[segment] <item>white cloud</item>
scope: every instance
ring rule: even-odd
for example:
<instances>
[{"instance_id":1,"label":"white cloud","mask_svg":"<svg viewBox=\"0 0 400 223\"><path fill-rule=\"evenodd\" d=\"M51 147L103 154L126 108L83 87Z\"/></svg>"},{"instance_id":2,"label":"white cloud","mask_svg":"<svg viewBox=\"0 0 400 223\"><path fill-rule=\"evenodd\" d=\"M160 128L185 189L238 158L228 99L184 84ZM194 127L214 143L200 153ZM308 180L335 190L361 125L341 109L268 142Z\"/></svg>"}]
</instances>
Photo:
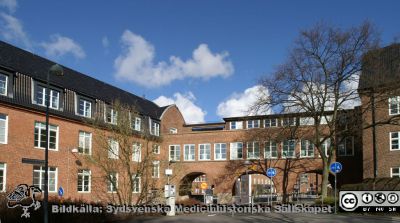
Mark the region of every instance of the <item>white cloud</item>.
<instances>
[{"instance_id":1,"label":"white cloud","mask_svg":"<svg viewBox=\"0 0 400 223\"><path fill-rule=\"evenodd\" d=\"M22 42L21 43L30 50L32 48L32 44L23 28L23 26L21 22L15 17L5 13L0 13L0 35L5 39L8 41Z\"/></svg>"},{"instance_id":2,"label":"white cloud","mask_svg":"<svg viewBox=\"0 0 400 223\"><path fill-rule=\"evenodd\" d=\"M207 113L195 104L196 99L192 92L189 92L185 94L182 94L178 92L174 94L172 98L169 98L165 96L161 96L154 100L152 101L155 103L159 106L165 106L173 104L176 104L179 109L181 112L187 124L188 123L204 123L205 121L204 117Z\"/></svg>"},{"instance_id":3,"label":"white cloud","mask_svg":"<svg viewBox=\"0 0 400 223\"><path fill-rule=\"evenodd\" d=\"M11 13L15 12L16 8L17 8L18 4L16 0L0 0L0 6L2 7L6 7Z\"/></svg>"},{"instance_id":4,"label":"white cloud","mask_svg":"<svg viewBox=\"0 0 400 223\"><path fill-rule=\"evenodd\" d=\"M45 50L45 53L47 56L58 57L62 56L69 53L73 55L75 57L79 59L85 58L86 56L85 52L84 51L79 44L78 45L75 41L68 37L62 36L58 34L55 34L50 36L50 42L42 42L41 45Z\"/></svg>"},{"instance_id":5,"label":"white cloud","mask_svg":"<svg viewBox=\"0 0 400 223\"><path fill-rule=\"evenodd\" d=\"M104 48L107 48L109 46L109 42L108 37L104 36L102 39L102 44Z\"/></svg>"},{"instance_id":6,"label":"white cloud","mask_svg":"<svg viewBox=\"0 0 400 223\"><path fill-rule=\"evenodd\" d=\"M175 56L170 56L169 62L161 61L157 63L154 62L155 52L154 46L139 35L137 35L126 29L122 36L123 52L115 59L114 66L116 70L115 76L119 79L124 80L131 81L147 87L157 87L167 85L173 81L191 77L207 80L214 77L227 77L234 72L233 64L226 58L230 55L226 52L218 53L212 53L206 44L201 44L193 51L192 58L185 61Z\"/></svg>"},{"instance_id":7,"label":"white cloud","mask_svg":"<svg viewBox=\"0 0 400 223\"><path fill-rule=\"evenodd\" d=\"M217 108L217 114L221 117L232 117L252 115L270 114L272 110L265 108L261 108L257 111L252 111L251 109L260 98L265 98L268 94L268 90L264 87L260 85L256 85L247 89L243 92L239 93L234 93L225 101L220 103Z\"/></svg>"},{"instance_id":8,"label":"white cloud","mask_svg":"<svg viewBox=\"0 0 400 223\"><path fill-rule=\"evenodd\" d=\"M358 71L357 73L353 74L347 79L344 82L344 91L343 89L344 94L348 95L350 97L348 97L343 101L342 106L343 108L347 109L351 109L357 106L359 106L361 105L361 101L357 91L359 82L360 74Z\"/></svg>"}]
</instances>

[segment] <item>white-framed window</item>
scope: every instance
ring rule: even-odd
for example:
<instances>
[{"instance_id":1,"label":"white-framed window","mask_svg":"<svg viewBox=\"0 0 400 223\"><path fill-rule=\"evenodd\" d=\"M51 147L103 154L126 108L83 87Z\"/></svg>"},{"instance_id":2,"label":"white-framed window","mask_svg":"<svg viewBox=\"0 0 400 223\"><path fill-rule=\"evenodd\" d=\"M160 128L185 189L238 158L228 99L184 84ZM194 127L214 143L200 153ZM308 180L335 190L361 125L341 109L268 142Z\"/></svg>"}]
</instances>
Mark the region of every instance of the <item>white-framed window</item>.
<instances>
[{"instance_id":1,"label":"white-framed window","mask_svg":"<svg viewBox=\"0 0 400 223\"><path fill-rule=\"evenodd\" d=\"M113 139L109 139L108 142L109 146L108 151L108 158L111 159L118 159L119 157L119 145L118 141L117 141Z\"/></svg>"},{"instance_id":2,"label":"white-framed window","mask_svg":"<svg viewBox=\"0 0 400 223\"><path fill-rule=\"evenodd\" d=\"M269 159L274 159L278 158L277 143L273 141L268 141L263 145L265 145L264 152L264 158Z\"/></svg>"},{"instance_id":3,"label":"white-framed window","mask_svg":"<svg viewBox=\"0 0 400 223\"><path fill-rule=\"evenodd\" d=\"M77 96L77 114L84 117L91 118L92 116L92 101L83 97L79 96Z\"/></svg>"},{"instance_id":4,"label":"white-framed window","mask_svg":"<svg viewBox=\"0 0 400 223\"><path fill-rule=\"evenodd\" d=\"M45 123L39 122L35 122L34 140L34 144L35 148L41 148L45 149L46 145L46 127ZM49 125L49 150L58 150L58 126L53 125Z\"/></svg>"},{"instance_id":5,"label":"white-framed window","mask_svg":"<svg viewBox=\"0 0 400 223\"><path fill-rule=\"evenodd\" d=\"M399 142L400 136L400 132L390 132L390 150L400 150L400 140Z\"/></svg>"},{"instance_id":6,"label":"white-framed window","mask_svg":"<svg viewBox=\"0 0 400 223\"><path fill-rule=\"evenodd\" d=\"M300 157L314 157L314 144L309 140L301 140Z\"/></svg>"},{"instance_id":7,"label":"white-framed window","mask_svg":"<svg viewBox=\"0 0 400 223\"><path fill-rule=\"evenodd\" d=\"M276 118L272 118L268 119L265 119L264 122L264 128L272 127L276 127L278 123Z\"/></svg>"},{"instance_id":8,"label":"white-framed window","mask_svg":"<svg viewBox=\"0 0 400 223\"><path fill-rule=\"evenodd\" d=\"M6 164L4 163L0 163L0 192L5 192L6 190Z\"/></svg>"},{"instance_id":9,"label":"white-framed window","mask_svg":"<svg viewBox=\"0 0 400 223\"><path fill-rule=\"evenodd\" d=\"M247 129L255 128L259 128L260 126L260 120L248 120L247 123Z\"/></svg>"},{"instance_id":10,"label":"white-framed window","mask_svg":"<svg viewBox=\"0 0 400 223\"><path fill-rule=\"evenodd\" d=\"M160 146L161 145L155 144L153 146L153 153L156 154L160 154Z\"/></svg>"},{"instance_id":11,"label":"white-framed window","mask_svg":"<svg viewBox=\"0 0 400 223\"><path fill-rule=\"evenodd\" d=\"M118 113L115 109L110 106L106 105L105 110L105 122L108 123L116 125L117 123L118 117Z\"/></svg>"},{"instance_id":12,"label":"white-framed window","mask_svg":"<svg viewBox=\"0 0 400 223\"><path fill-rule=\"evenodd\" d=\"M313 117L300 117L300 123L298 123L302 126L307 125L314 125L315 121Z\"/></svg>"},{"instance_id":13,"label":"white-framed window","mask_svg":"<svg viewBox=\"0 0 400 223\"><path fill-rule=\"evenodd\" d=\"M232 142L234 143L230 143L230 159L232 160L243 159L243 143L241 142Z\"/></svg>"},{"instance_id":14,"label":"white-framed window","mask_svg":"<svg viewBox=\"0 0 400 223\"><path fill-rule=\"evenodd\" d=\"M243 129L243 121L231 121L230 124L230 129L233 130L239 129Z\"/></svg>"},{"instance_id":15,"label":"white-framed window","mask_svg":"<svg viewBox=\"0 0 400 223\"><path fill-rule=\"evenodd\" d=\"M44 166L33 166L33 185L38 187L42 190L44 190L45 180L44 182L45 174L45 170ZM57 168L55 167L49 167L48 170L48 191L51 192L57 192Z\"/></svg>"},{"instance_id":16,"label":"white-framed window","mask_svg":"<svg viewBox=\"0 0 400 223\"><path fill-rule=\"evenodd\" d=\"M211 158L211 144L199 144L199 160L210 160Z\"/></svg>"},{"instance_id":17,"label":"white-framed window","mask_svg":"<svg viewBox=\"0 0 400 223\"><path fill-rule=\"evenodd\" d=\"M116 192L117 192L118 184L118 173L114 172L110 172L107 181L108 181L107 188L107 192L111 193Z\"/></svg>"},{"instance_id":18,"label":"white-framed window","mask_svg":"<svg viewBox=\"0 0 400 223\"><path fill-rule=\"evenodd\" d=\"M296 117L289 117L285 118L282 118L282 126L295 126L296 124Z\"/></svg>"},{"instance_id":19,"label":"white-framed window","mask_svg":"<svg viewBox=\"0 0 400 223\"><path fill-rule=\"evenodd\" d=\"M195 145L193 144L185 144L184 147L184 161L194 161L195 159Z\"/></svg>"},{"instance_id":20,"label":"white-framed window","mask_svg":"<svg viewBox=\"0 0 400 223\"><path fill-rule=\"evenodd\" d=\"M160 161L153 161L152 172L152 178L159 178L160 168Z\"/></svg>"},{"instance_id":21,"label":"white-framed window","mask_svg":"<svg viewBox=\"0 0 400 223\"><path fill-rule=\"evenodd\" d=\"M328 152L331 146L331 142L330 138L327 138L321 145L322 149L321 147L323 153L324 153L327 158L328 156ZM322 141L323 139L321 138L320 140ZM321 156L319 153L319 157Z\"/></svg>"},{"instance_id":22,"label":"white-framed window","mask_svg":"<svg viewBox=\"0 0 400 223\"><path fill-rule=\"evenodd\" d=\"M159 123L155 121L150 119L150 134L152 135L159 136L160 134L160 125Z\"/></svg>"},{"instance_id":23,"label":"white-framed window","mask_svg":"<svg viewBox=\"0 0 400 223\"><path fill-rule=\"evenodd\" d=\"M285 140L283 141L282 152L282 158L295 158L295 152L296 140L292 139L288 139L290 140Z\"/></svg>"},{"instance_id":24,"label":"white-framed window","mask_svg":"<svg viewBox=\"0 0 400 223\"><path fill-rule=\"evenodd\" d=\"M90 192L91 190L91 172L90 170L86 170L80 169L82 170L78 170L78 174L77 189L78 192Z\"/></svg>"},{"instance_id":25,"label":"white-framed window","mask_svg":"<svg viewBox=\"0 0 400 223\"><path fill-rule=\"evenodd\" d=\"M0 95L2 95L7 96L8 86L8 75L6 75L2 73L0 73Z\"/></svg>"},{"instance_id":26,"label":"white-framed window","mask_svg":"<svg viewBox=\"0 0 400 223\"><path fill-rule=\"evenodd\" d=\"M226 151L227 147L226 143L215 143L214 146L214 160L226 160Z\"/></svg>"},{"instance_id":27,"label":"white-framed window","mask_svg":"<svg viewBox=\"0 0 400 223\"><path fill-rule=\"evenodd\" d=\"M331 115L324 115L326 116L322 116L320 122L320 124L327 124L332 121L333 116Z\"/></svg>"},{"instance_id":28,"label":"white-framed window","mask_svg":"<svg viewBox=\"0 0 400 223\"><path fill-rule=\"evenodd\" d=\"M178 133L178 129L176 128L170 128L169 131L170 134L177 134Z\"/></svg>"},{"instance_id":29,"label":"white-framed window","mask_svg":"<svg viewBox=\"0 0 400 223\"><path fill-rule=\"evenodd\" d=\"M43 106L46 106L46 89L45 87L38 84L36 84L35 99L36 104ZM50 93L50 97L49 108L55 109L59 109L60 101L60 91L51 88L49 89L48 89Z\"/></svg>"},{"instance_id":30,"label":"white-framed window","mask_svg":"<svg viewBox=\"0 0 400 223\"><path fill-rule=\"evenodd\" d=\"M247 159L259 159L260 157L260 153L259 142L247 142L246 146L247 148Z\"/></svg>"},{"instance_id":31,"label":"white-framed window","mask_svg":"<svg viewBox=\"0 0 400 223\"><path fill-rule=\"evenodd\" d=\"M353 156L354 154L354 137L352 136L348 136L344 138L338 138L338 155L341 156Z\"/></svg>"},{"instance_id":32,"label":"white-framed window","mask_svg":"<svg viewBox=\"0 0 400 223\"><path fill-rule=\"evenodd\" d=\"M138 174L134 174L132 177L133 179L132 192L135 193L140 193L141 189L141 179L139 175Z\"/></svg>"},{"instance_id":33,"label":"white-framed window","mask_svg":"<svg viewBox=\"0 0 400 223\"><path fill-rule=\"evenodd\" d=\"M0 114L0 143L3 144L7 144L8 142L8 116L4 114Z\"/></svg>"},{"instance_id":34,"label":"white-framed window","mask_svg":"<svg viewBox=\"0 0 400 223\"><path fill-rule=\"evenodd\" d=\"M400 167L393 167L392 166L390 175L393 179L394 177L399 178L400 176Z\"/></svg>"},{"instance_id":35,"label":"white-framed window","mask_svg":"<svg viewBox=\"0 0 400 223\"><path fill-rule=\"evenodd\" d=\"M134 119L133 128L135 131L141 131L141 118L139 117L135 117Z\"/></svg>"},{"instance_id":36,"label":"white-framed window","mask_svg":"<svg viewBox=\"0 0 400 223\"><path fill-rule=\"evenodd\" d=\"M132 157L132 161L137 162L141 162L141 144L139 143L134 143L133 146Z\"/></svg>"},{"instance_id":37,"label":"white-framed window","mask_svg":"<svg viewBox=\"0 0 400 223\"><path fill-rule=\"evenodd\" d=\"M180 145L170 145L169 148L169 161L179 161L180 159Z\"/></svg>"},{"instance_id":38,"label":"white-framed window","mask_svg":"<svg viewBox=\"0 0 400 223\"><path fill-rule=\"evenodd\" d=\"M82 154L91 155L92 141L92 133L87 132L83 131L79 131L79 141L78 152Z\"/></svg>"},{"instance_id":39,"label":"white-framed window","mask_svg":"<svg viewBox=\"0 0 400 223\"><path fill-rule=\"evenodd\" d=\"M395 97L390 97L389 100L389 115L396 115L400 114L400 96L393 96Z\"/></svg>"},{"instance_id":40,"label":"white-framed window","mask_svg":"<svg viewBox=\"0 0 400 223\"><path fill-rule=\"evenodd\" d=\"M195 178L193 182L206 182L207 180L206 175L200 175L202 176L197 176L199 177Z\"/></svg>"}]
</instances>

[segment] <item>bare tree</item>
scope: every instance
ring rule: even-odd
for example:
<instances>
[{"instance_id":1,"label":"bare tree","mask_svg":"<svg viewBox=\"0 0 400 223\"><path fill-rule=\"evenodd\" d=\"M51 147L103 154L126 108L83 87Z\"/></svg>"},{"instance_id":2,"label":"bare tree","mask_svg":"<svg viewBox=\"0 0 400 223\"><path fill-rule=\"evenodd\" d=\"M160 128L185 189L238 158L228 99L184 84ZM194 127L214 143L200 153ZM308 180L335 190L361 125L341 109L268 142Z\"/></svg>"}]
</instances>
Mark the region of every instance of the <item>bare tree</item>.
<instances>
[{"instance_id":1,"label":"bare tree","mask_svg":"<svg viewBox=\"0 0 400 223\"><path fill-rule=\"evenodd\" d=\"M149 203L153 199L157 198L162 193L154 194L150 197L148 192L155 192L157 187L157 178L162 167L160 160L156 160L154 151L159 145L161 139L150 134L150 127L146 126L144 121L146 117L142 117L134 106L123 105L119 101L115 101L112 105L106 108L106 112L98 115L92 125L94 130L93 137L93 154L85 157L87 163L96 167L100 173L97 179L92 180L99 183L92 186L94 186L107 185L107 194L102 190L102 194L109 202L121 204L130 204ZM136 124L140 131L135 130L135 123L137 117L141 122Z\"/></svg>"},{"instance_id":2,"label":"bare tree","mask_svg":"<svg viewBox=\"0 0 400 223\"><path fill-rule=\"evenodd\" d=\"M302 112L308 116L312 125L309 126L312 132L310 139L320 154L322 161L322 198L326 197L329 172L329 166L333 159L337 146L340 142L337 136L342 135L341 129L337 128L341 113L358 99L357 89L351 86L357 83L361 68L362 56L370 50L378 47L379 37L372 24L365 22L359 26L342 29L322 23L317 24L309 29L301 31L286 61L276 68L275 72L262 78L261 83L268 91L257 102L252 108L253 110L270 109L276 112ZM330 141L330 145L327 151L323 151L323 145L326 141Z\"/></svg>"}]
</instances>

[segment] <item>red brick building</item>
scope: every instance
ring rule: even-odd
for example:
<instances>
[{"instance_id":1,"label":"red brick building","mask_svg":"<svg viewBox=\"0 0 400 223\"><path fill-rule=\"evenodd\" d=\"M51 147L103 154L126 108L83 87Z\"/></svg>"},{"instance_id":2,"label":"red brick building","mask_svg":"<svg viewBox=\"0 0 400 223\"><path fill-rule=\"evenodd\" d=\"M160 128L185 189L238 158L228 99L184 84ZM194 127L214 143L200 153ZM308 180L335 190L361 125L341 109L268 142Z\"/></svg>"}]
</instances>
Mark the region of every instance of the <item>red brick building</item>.
<instances>
[{"instance_id":1,"label":"red brick building","mask_svg":"<svg viewBox=\"0 0 400 223\"><path fill-rule=\"evenodd\" d=\"M252 185L265 185L270 180L262 177L268 167L277 168L277 176L273 178L273 191L279 194L296 192L315 193L320 190L321 180L321 160L317 151L303 133L307 133L310 128L305 114L278 114L261 116L229 117L218 123L187 124L176 106L159 107L152 102L114 87L73 70L64 67L64 77L51 77L50 97L49 190L50 196L57 196L58 187L62 186L65 192L64 197L78 198L97 201L105 201L105 194L112 193L117 185L122 185L125 173L117 172L107 175L113 179L114 184L102 174L100 168L87 163L87 158L97 152L95 129L88 123L96 117L102 117L103 122L112 125L117 123L117 114L112 105L116 99L123 104L134 105L137 111L131 118L133 131L132 138L142 145L145 144L142 135L147 131L152 137L148 146L155 149L147 153L143 151L145 147L140 147L144 154L151 154L155 157L151 165L147 166L151 177L135 177L133 191L139 195L141 191L162 191L165 183L170 180L177 186L180 199L199 193L199 182L205 181L218 197L220 202L232 202L232 197L238 194L237 187L240 176L253 175ZM44 172L42 166L21 163L22 158L43 159L45 140L44 129L45 113L44 86L46 75L53 62L0 41L0 191L6 191L21 183L32 184L42 188ZM339 176L339 183L355 183L362 180L362 134L354 133L340 146L336 159L344 163L344 171ZM169 180L163 172L169 166L174 172ZM118 152L118 146L110 141L110 150ZM141 162L140 154L132 157L132 162ZM148 180L152 181L151 187L141 186ZM295 135L291 134L291 128L301 129ZM109 154L110 162L118 157Z\"/></svg>"}]
</instances>

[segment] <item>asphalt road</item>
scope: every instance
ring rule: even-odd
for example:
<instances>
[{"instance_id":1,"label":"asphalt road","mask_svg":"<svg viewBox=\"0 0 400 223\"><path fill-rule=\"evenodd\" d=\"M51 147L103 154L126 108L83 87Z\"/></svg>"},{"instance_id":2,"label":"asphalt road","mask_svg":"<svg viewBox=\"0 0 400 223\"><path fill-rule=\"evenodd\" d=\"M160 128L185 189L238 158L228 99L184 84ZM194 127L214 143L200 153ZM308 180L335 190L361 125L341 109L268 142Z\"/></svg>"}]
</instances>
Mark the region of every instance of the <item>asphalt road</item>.
<instances>
[{"instance_id":1,"label":"asphalt road","mask_svg":"<svg viewBox=\"0 0 400 223\"><path fill-rule=\"evenodd\" d=\"M158 217L148 217L144 216L121 222L119 223L167 223L178 222L201 223L246 223L269 222L273 223L290 222L319 223L323 222L332 223L339 223L343 222L350 223L373 223L380 222L378 223L393 222L400 222L400 216L393 217L389 216L368 216L345 214L339 214L335 215L331 214L293 214L270 213L266 214L259 214L253 215L235 214L234 216L225 214L199 214L181 215L170 217L166 216Z\"/></svg>"}]
</instances>

